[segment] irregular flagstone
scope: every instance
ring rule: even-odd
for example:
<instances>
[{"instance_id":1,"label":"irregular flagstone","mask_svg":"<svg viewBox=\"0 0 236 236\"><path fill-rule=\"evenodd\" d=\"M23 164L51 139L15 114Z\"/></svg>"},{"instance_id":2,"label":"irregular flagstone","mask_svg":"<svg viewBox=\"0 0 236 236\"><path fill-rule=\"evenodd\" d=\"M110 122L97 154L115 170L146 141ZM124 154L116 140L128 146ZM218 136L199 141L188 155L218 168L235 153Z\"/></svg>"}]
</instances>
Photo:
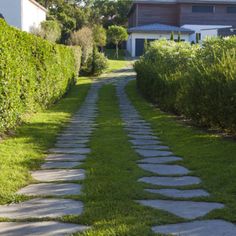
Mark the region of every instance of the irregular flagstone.
<instances>
[{"instance_id":1,"label":"irregular flagstone","mask_svg":"<svg viewBox=\"0 0 236 236\"><path fill-rule=\"evenodd\" d=\"M130 140L130 142L134 145L140 145L140 149L141 147L143 148L145 148L145 146L143 147L143 145L156 145L161 143L160 141L156 140L149 139L151 140L145 139L133 139L135 140Z\"/></svg>"},{"instance_id":2,"label":"irregular flagstone","mask_svg":"<svg viewBox=\"0 0 236 236\"><path fill-rule=\"evenodd\" d=\"M79 195L81 192L81 187L79 184L65 183L58 183L60 184L52 183L42 183L38 184L33 184L25 187L18 191L17 193L29 196L55 196L74 195Z\"/></svg>"},{"instance_id":3,"label":"irregular flagstone","mask_svg":"<svg viewBox=\"0 0 236 236\"><path fill-rule=\"evenodd\" d=\"M36 180L42 182L47 182L64 181L83 180L85 177L85 171L80 169L75 169L63 170L59 170L56 169L52 170L41 170L32 172L32 177Z\"/></svg>"},{"instance_id":4,"label":"irregular flagstone","mask_svg":"<svg viewBox=\"0 0 236 236\"><path fill-rule=\"evenodd\" d=\"M136 152L140 155L144 157L156 157L161 156L159 157L164 156L171 156L169 155L173 156L173 153L169 151L165 151L151 150L141 149L137 149Z\"/></svg>"},{"instance_id":5,"label":"irregular flagstone","mask_svg":"<svg viewBox=\"0 0 236 236\"><path fill-rule=\"evenodd\" d=\"M64 223L52 221L44 221L42 222L1 222L0 225L0 235L9 236L64 236L79 232L82 232L89 229L89 227L75 224Z\"/></svg>"},{"instance_id":6,"label":"irregular flagstone","mask_svg":"<svg viewBox=\"0 0 236 236\"><path fill-rule=\"evenodd\" d=\"M166 186L171 187L171 186L175 187L179 186L179 187L183 186L196 185L202 182L201 181L199 178L190 176L185 176L183 177L144 177L140 179L139 178L139 182L144 182L150 184L162 186Z\"/></svg>"},{"instance_id":7,"label":"irregular flagstone","mask_svg":"<svg viewBox=\"0 0 236 236\"><path fill-rule=\"evenodd\" d=\"M209 193L204 190L200 189L187 190L169 189L145 189L147 192L161 194L161 195L173 198L185 198L202 197L208 197L209 195Z\"/></svg>"},{"instance_id":8,"label":"irregular flagstone","mask_svg":"<svg viewBox=\"0 0 236 236\"><path fill-rule=\"evenodd\" d=\"M182 158L173 156L169 156L167 157L161 157L147 158L140 160L138 160L138 163L143 163L158 164L162 164L174 162L183 160Z\"/></svg>"},{"instance_id":9,"label":"irregular flagstone","mask_svg":"<svg viewBox=\"0 0 236 236\"><path fill-rule=\"evenodd\" d=\"M220 209L224 207L224 205L219 203L205 202L182 201L161 200L139 200L138 202L142 205L166 211L185 219L195 219L199 217L203 216L216 209Z\"/></svg>"},{"instance_id":10,"label":"irregular flagstone","mask_svg":"<svg viewBox=\"0 0 236 236\"><path fill-rule=\"evenodd\" d=\"M71 162L83 161L87 158L86 157L85 155L76 154L78 155L70 154L51 154L47 156L45 160L48 161L69 161L67 162L73 161Z\"/></svg>"},{"instance_id":11,"label":"irregular flagstone","mask_svg":"<svg viewBox=\"0 0 236 236\"><path fill-rule=\"evenodd\" d=\"M54 153L58 153L73 154L86 154L90 153L91 149L90 151L90 148L53 148L49 150L49 152Z\"/></svg>"},{"instance_id":12,"label":"irregular flagstone","mask_svg":"<svg viewBox=\"0 0 236 236\"><path fill-rule=\"evenodd\" d=\"M88 146L85 144L71 143L56 143L55 146L57 148L85 148Z\"/></svg>"},{"instance_id":13,"label":"irregular flagstone","mask_svg":"<svg viewBox=\"0 0 236 236\"><path fill-rule=\"evenodd\" d=\"M155 136L151 135L142 135L128 134L128 136L134 139L141 140L145 139L146 141L146 139L151 140L157 140L159 139Z\"/></svg>"},{"instance_id":14,"label":"irregular flagstone","mask_svg":"<svg viewBox=\"0 0 236 236\"><path fill-rule=\"evenodd\" d=\"M64 141L69 142L80 142L80 140L81 140L85 141L85 139L87 143L89 141L89 137L88 136L84 137L85 136L79 136L79 134L76 138L72 137L57 137L57 141L61 141L66 142Z\"/></svg>"},{"instance_id":15,"label":"irregular flagstone","mask_svg":"<svg viewBox=\"0 0 236 236\"><path fill-rule=\"evenodd\" d=\"M147 145L143 146L139 145L140 146L137 145L132 147L134 147L134 149L145 149L143 148L150 150L169 150L169 147L168 146L158 145Z\"/></svg>"},{"instance_id":16,"label":"irregular flagstone","mask_svg":"<svg viewBox=\"0 0 236 236\"><path fill-rule=\"evenodd\" d=\"M81 162L68 162L48 161L41 165L41 169L68 169L73 168L82 164Z\"/></svg>"},{"instance_id":17,"label":"irregular flagstone","mask_svg":"<svg viewBox=\"0 0 236 236\"><path fill-rule=\"evenodd\" d=\"M171 175L185 175L189 173L190 171L184 167L177 165L172 165L154 164L139 164L139 167L147 171L161 175L166 175L164 176Z\"/></svg>"},{"instance_id":18,"label":"irregular flagstone","mask_svg":"<svg viewBox=\"0 0 236 236\"><path fill-rule=\"evenodd\" d=\"M203 221L196 221L185 223L173 224L153 227L152 230L156 233L168 235L183 236L232 236L236 235L236 225L232 224L232 223L221 220L205 220Z\"/></svg>"},{"instance_id":19,"label":"irregular flagstone","mask_svg":"<svg viewBox=\"0 0 236 236\"><path fill-rule=\"evenodd\" d=\"M149 135L153 136L154 135L153 132L149 131L133 131L131 132L130 133L130 134L139 135Z\"/></svg>"},{"instance_id":20,"label":"irregular flagstone","mask_svg":"<svg viewBox=\"0 0 236 236\"><path fill-rule=\"evenodd\" d=\"M73 200L65 199L45 199L37 198L31 200L20 203L12 204L10 205L0 206L0 217L12 219L17 219L40 218L48 217L52 218L61 217L67 215L79 215L81 214L83 210L83 206L82 202Z\"/></svg>"}]
</instances>

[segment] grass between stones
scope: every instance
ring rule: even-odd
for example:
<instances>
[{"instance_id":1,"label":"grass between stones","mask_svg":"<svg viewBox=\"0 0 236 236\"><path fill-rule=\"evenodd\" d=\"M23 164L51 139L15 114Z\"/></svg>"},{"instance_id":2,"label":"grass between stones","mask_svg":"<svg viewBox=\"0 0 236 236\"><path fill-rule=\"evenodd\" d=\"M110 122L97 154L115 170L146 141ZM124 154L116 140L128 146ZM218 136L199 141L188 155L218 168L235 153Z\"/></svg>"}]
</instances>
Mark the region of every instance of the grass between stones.
<instances>
[{"instance_id":1,"label":"grass between stones","mask_svg":"<svg viewBox=\"0 0 236 236\"><path fill-rule=\"evenodd\" d=\"M127 87L126 90L130 98L137 109L146 120L151 123L153 129L164 142L164 144L169 145L173 152L177 155L184 158L182 165L192 170L191 175L200 177L203 182L202 182L201 186L211 194L211 198L204 198L204 201L213 201L225 204L225 208L212 212L203 218L208 219L223 219L231 221L235 223L236 221L236 145L235 141L225 139L217 135L204 132L192 127L189 127L177 121L174 116L161 112L159 109L155 108L141 97L136 88L136 82L132 81Z\"/></svg>"},{"instance_id":2,"label":"grass between stones","mask_svg":"<svg viewBox=\"0 0 236 236\"><path fill-rule=\"evenodd\" d=\"M107 56L109 60L108 61L109 66L107 70L106 71L107 73L111 72L115 70L118 70L125 67L128 63L129 62L125 60L125 50L119 50L119 58L116 58L115 54L115 50L113 49L106 49L105 51L105 55Z\"/></svg>"},{"instance_id":3,"label":"grass between stones","mask_svg":"<svg viewBox=\"0 0 236 236\"><path fill-rule=\"evenodd\" d=\"M78 235L95 236L148 236L154 235L151 231L151 226L161 224L164 222L174 223L178 221L178 218L164 212L141 206L133 200L149 198L150 194L144 192L143 184L136 181L147 174L137 166L136 162L139 158L135 153L128 141L128 137L123 128L114 85L104 85L99 92L99 100L98 105L99 111L97 119L98 128L94 133L90 145L92 151L85 163L83 167L87 172L86 178L83 184L84 190L84 194L81 199L85 205L85 211L79 219L79 223L92 226L92 230Z\"/></svg>"},{"instance_id":4,"label":"grass between stones","mask_svg":"<svg viewBox=\"0 0 236 236\"><path fill-rule=\"evenodd\" d=\"M90 86L90 80L80 78L79 82L74 86L71 89L63 99L51 108L24 118L22 125L17 128L16 133L13 137L9 137L1 141L0 146L0 204L4 204L8 203L17 202L23 199L14 193L20 188L28 184L32 181L29 171L39 168L45 156L45 152L54 144L57 134L69 119L74 112L78 110L84 99Z\"/></svg>"}]
</instances>

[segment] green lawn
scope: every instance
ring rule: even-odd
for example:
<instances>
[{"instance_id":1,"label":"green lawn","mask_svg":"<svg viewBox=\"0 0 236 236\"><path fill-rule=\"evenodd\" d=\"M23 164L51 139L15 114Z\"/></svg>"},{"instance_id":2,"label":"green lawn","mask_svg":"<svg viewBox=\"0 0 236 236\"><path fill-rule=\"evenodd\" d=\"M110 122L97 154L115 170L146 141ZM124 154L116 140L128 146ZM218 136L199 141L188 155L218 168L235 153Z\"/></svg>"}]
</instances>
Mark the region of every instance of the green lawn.
<instances>
[{"instance_id":1,"label":"green lawn","mask_svg":"<svg viewBox=\"0 0 236 236\"><path fill-rule=\"evenodd\" d=\"M145 119L150 122L157 135L159 135L164 142L169 145L174 153L184 158L183 165L193 171L193 175L198 176L203 180L202 187L210 192L212 197L208 201L214 201L223 203L227 206L223 209L214 211L204 218L212 219L213 218L219 218L231 221L236 223L236 145L235 141L225 139L217 135L201 131L183 124L176 120L175 117L162 112L145 101L139 94L136 89L136 82L134 81L128 85L127 90L129 96L133 103ZM208 200L207 198L203 200Z\"/></svg>"},{"instance_id":2,"label":"green lawn","mask_svg":"<svg viewBox=\"0 0 236 236\"><path fill-rule=\"evenodd\" d=\"M119 56L118 60L115 56L115 50L113 49L106 49L105 51L105 55L108 57L109 61L109 66L106 72L112 72L112 71L121 69L125 67L128 63L125 59L125 51L123 50L119 50Z\"/></svg>"},{"instance_id":3,"label":"green lawn","mask_svg":"<svg viewBox=\"0 0 236 236\"><path fill-rule=\"evenodd\" d=\"M81 235L90 236L150 236L154 234L151 231L151 225L160 224L169 220L169 222L177 222L177 217L171 216L167 213L146 208L139 205L134 200L146 198L151 198L151 194L143 192L144 185L136 181L141 177L147 174L137 166L136 162L139 158L131 147L126 133L123 128L117 99L114 86L110 85L105 85L100 92L100 98L98 103L99 115L97 119L98 127L93 136L90 144L92 151L83 168L87 169L87 177L83 184L84 188L84 194L81 199L85 204L85 211L78 222L85 224L91 225L93 229Z\"/></svg>"},{"instance_id":4,"label":"green lawn","mask_svg":"<svg viewBox=\"0 0 236 236\"><path fill-rule=\"evenodd\" d=\"M2 140L0 144L0 151L1 155L0 160L0 204L16 202L22 199L14 193L22 186L26 185L32 181L29 171L39 168L40 164L43 160L45 156L45 152L54 144L56 136L58 133L74 112L78 110L84 99L90 86L90 80L86 79L80 79L77 85L73 86L66 96L58 104L47 110L35 114L25 118L22 125L18 127L14 136Z\"/></svg>"}]
</instances>

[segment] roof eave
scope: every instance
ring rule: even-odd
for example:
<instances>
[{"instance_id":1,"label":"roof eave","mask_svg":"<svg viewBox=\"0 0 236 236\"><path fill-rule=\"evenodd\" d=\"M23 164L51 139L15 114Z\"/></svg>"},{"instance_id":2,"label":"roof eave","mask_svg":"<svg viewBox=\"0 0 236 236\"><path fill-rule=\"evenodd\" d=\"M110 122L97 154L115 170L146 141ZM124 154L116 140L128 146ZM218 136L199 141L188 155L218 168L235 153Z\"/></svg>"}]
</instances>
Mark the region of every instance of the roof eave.
<instances>
[{"instance_id":1,"label":"roof eave","mask_svg":"<svg viewBox=\"0 0 236 236\"><path fill-rule=\"evenodd\" d=\"M180 32L182 34L186 34L190 35L194 33L194 31L186 31L170 30L128 30L128 33L148 33L146 34L151 33L172 33L170 32L178 33Z\"/></svg>"}]
</instances>

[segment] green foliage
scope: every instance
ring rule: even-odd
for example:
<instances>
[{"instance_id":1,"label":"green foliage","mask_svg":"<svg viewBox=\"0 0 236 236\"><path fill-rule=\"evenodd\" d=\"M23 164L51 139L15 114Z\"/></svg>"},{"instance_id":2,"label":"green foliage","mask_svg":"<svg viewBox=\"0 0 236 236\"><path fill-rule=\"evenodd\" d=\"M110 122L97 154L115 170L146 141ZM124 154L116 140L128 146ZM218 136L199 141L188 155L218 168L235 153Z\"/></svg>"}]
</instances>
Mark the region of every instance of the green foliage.
<instances>
[{"instance_id":1,"label":"green foliage","mask_svg":"<svg viewBox=\"0 0 236 236\"><path fill-rule=\"evenodd\" d=\"M210 39L204 42L202 47L181 42L179 43L164 40L153 43L146 54L135 64L135 68L138 74L138 86L147 98L158 104L163 110L170 111L177 113L191 119L198 125L215 128L220 128L235 133L236 129L236 69L235 65L236 61L236 37L223 39L217 38Z\"/></svg>"},{"instance_id":2,"label":"green foliage","mask_svg":"<svg viewBox=\"0 0 236 236\"><path fill-rule=\"evenodd\" d=\"M93 52L90 56L85 67L83 69L83 73L89 75L99 75L103 73L108 67L108 60L105 56L104 54L99 52L96 46L94 46L93 51Z\"/></svg>"},{"instance_id":3,"label":"green foliage","mask_svg":"<svg viewBox=\"0 0 236 236\"><path fill-rule=\"evenodd\" d=\"M181 32L178 32L178 37L177 41L180 42L181 40Z\"/></svg>"},{"instance_id":4,"label":"green foliage","mask_svg":"<svg viewBox=\"0 0 236 236\"><path fill-rule=\"evenodd\" d=\"M174 41L174 32L171 32L170 40L173 41Z\"/></svg>"},{"instance_id":5,"label":"green foliage","mask_svg":"<svg viewBox=\"0 0 236 236\"><path fill-rule=\"evenodd\" d=\"M128 35L127 30L123 27L115 25L109 27L107 33L108 41L116 45L116 54L117 58L119 57L119 53L118 52L119 48L119 44L128 39Z\"/></svg>"},{"instance_id":6,"label":"green foliage","mask_svg":"<svg viewBox=\"0 0 236 236\"><path fill-rule=\"evenodd\" d=\"M10 27L2 20L0 20L0 106L0 130L1 132L14 127L21 119L22 115L28 112L47 107L54 103L63 96L73 82L77 72L75 66L75 58L72 50L63 46L54 44L42 39Z\"/></svg>"},{"instance_id":7,"label":"green foliage","mask_svg":"<svg viewBox=\"0 0 236 236\"><path fill-rule=\"evenodd\" d=\"M99 47L103 48L106 44L107 38L106 34L106 30L102 27L104 26L99 25L95 25L93 28L93 36L95 44Z\"/></svg>"},{"instance_id":8,"label":"green foliage","mask_svg":"<svg viewBox=\"0 0 236 236\"><path fill-rule=\"evenodd\" d=\"M41 23L41 27L37 28L33 28L31 29L31 33L32 33L45 39L51 42L56 42L60 40L61 36L61 27L58 22L58 21L53 20L49 20Z\"/></svg>"}]
</instances>

